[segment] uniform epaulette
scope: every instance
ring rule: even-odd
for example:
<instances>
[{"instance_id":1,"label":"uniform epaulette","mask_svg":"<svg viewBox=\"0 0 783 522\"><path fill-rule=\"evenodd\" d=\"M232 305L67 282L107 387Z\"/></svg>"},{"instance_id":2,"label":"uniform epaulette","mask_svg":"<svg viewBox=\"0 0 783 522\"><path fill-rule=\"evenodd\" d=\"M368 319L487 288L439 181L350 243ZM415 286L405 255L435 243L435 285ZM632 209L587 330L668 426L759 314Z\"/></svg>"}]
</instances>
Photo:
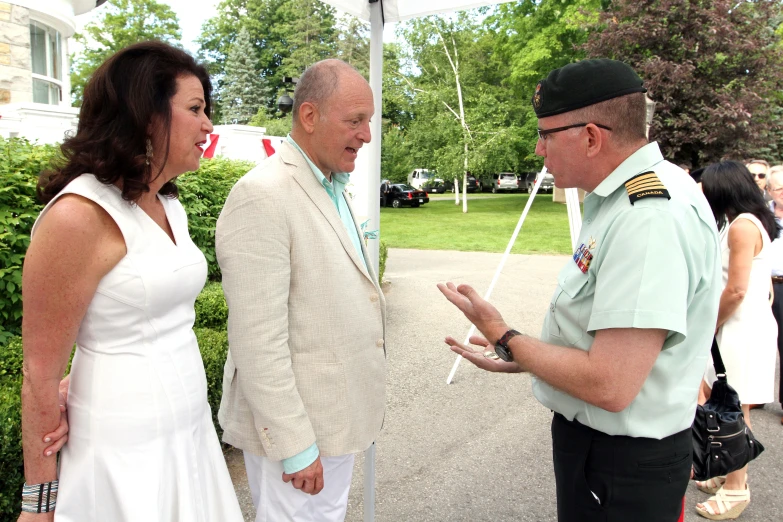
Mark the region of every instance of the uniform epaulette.
<instances>
[{"instance_id":1,"label":"uniform epaulette","mask_svg":"<svg viewBox=\"0 0 783 522\"><path fill-rule=\"evenodd\" d=\"M641 199L654 197L671 199L669 192L662 183L654 171L648 171L637 175L627 181L625 185L627 191L632 205L637 201Z\"/></svg>"}]
</instances>

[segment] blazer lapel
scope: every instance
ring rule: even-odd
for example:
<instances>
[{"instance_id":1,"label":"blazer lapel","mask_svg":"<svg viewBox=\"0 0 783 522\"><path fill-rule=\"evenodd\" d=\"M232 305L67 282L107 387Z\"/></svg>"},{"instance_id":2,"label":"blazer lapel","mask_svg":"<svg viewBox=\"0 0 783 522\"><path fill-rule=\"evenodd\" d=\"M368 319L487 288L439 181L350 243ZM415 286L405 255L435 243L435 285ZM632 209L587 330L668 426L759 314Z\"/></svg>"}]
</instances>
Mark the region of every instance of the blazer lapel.
<instances>
[{"instance_id":1,"label":"blazer lapel","mask_svg":"<svg viewBox=\"0 0 783 522\"><path fill-rule=\"evenodd\" d=\"M291 169L292 177L299 184L333 229L340 241L344 249L357 267L368 279L373 280L360 259L336 208L334 203L316 177L303 155L287 142L283 141L278 153L283 161L294 168ZM362 253L367 260L366 252L362 243ZM356 227L356 222L351 208L352 220ZM359 231L360 243L362 236ZM346 196L346 201L350 200Z\"/></svg>"},{"instance_id":2,"label":"blazer lapel","mask_svg":"<svg viewBox=\"0 0 783 522\"><path fill-rule=\"evenodd\" d=\"M359 237L363 257L367 267L366 271L365 268L364 263L357 263L357 264L365 276L372 281L374 285L378 286L377 279L375 276L371 261L370 261L363 235L363 232L355 216L355 212L351 202L351 198L347 191L344 191L344 197L352 217L352 221Z\"/></svg>"}]
</instances>

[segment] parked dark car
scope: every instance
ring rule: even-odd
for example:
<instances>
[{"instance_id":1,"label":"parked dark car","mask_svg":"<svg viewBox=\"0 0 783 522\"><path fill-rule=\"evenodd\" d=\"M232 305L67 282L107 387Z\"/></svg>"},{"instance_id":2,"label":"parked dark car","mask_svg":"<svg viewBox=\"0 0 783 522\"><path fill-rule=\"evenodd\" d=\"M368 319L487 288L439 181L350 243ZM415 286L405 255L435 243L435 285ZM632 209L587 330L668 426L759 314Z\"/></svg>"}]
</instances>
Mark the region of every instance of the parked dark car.
<instances>
[{"instance_id":1,"label":"parked dark car","mask_svg":"<svg viewBox=\"0 0 783 522\"><path fill-rule=\"evenodd\" d=\"M419 207L421 205L429 202L429 198L427 192L417 189L405 184L391 184L385 198L381 192L381 206L390 206L395 208L399 208L405 206Z\"/></svg>"},{"instance_id":2,"label":"parked dark car","mask_svg":"<svg viewBox=\"0 0 783 522\"><path fill-rule=\"evenodd\" d=\"M467 192L475 192L479 189L479 185L477 180L474 176L469 174L467 177ZM454 185L452 181L450 184L451 185L450 190L454 193ZM463 177L461 176L457 179L462 183ZM460 192L462 192L462 188L460 184Z\"/></svg>"},{"instance_id":3,"label":"parked dark car","mask_svg":"<svg viewBox=\"0 0 783 522\"><path fill-rule=\"evenodd\" d=\"M539 189L540 192L552 192L554 188L554 179L552 175L548 173L546 173ZM528 194L532 193L534 185L536 182L537 177L541 172L530 172L526 174L525 181L525 187Z\"/></svg>"},{"instance_id":4,"label":"parked dark car","mask_svg":"<svg viewBox=\"0 0 783 522\"><path fill-rule=\"evenodd\" d=\"M422 186L422 190L424 190L428 193L443 193L453 190L453 182L444 181L437 179L439 180L429 180Z\"/></svg>"}]
</instances>

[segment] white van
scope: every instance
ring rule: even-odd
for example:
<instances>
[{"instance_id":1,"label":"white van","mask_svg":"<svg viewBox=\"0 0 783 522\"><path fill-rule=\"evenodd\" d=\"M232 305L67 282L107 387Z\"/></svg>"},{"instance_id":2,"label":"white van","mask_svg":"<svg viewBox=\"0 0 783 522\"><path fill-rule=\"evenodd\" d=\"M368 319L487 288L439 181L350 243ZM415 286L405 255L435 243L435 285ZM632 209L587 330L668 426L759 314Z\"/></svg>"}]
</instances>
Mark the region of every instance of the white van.
<instances>
[{"instance_id":1,"label":"white van","mask_svg":"<svg viewBox=\"0 0 783 522\"><path fill-rule=\"evenodd\" d=\"M407 184L417 189L421 189L423 185L429 181L442 181L439 177L438 179L436 172L428 169L423 169L415 169L408 175Z\"/></svg>"}]
</instances>

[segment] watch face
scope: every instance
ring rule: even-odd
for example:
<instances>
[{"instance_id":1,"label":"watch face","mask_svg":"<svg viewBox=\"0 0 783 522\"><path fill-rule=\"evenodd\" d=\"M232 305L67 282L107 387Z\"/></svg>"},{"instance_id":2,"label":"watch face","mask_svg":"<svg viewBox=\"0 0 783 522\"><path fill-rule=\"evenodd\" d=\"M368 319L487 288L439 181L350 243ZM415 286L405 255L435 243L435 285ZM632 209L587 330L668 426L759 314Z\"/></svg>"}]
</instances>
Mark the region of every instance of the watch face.
<instances>
[{"instance_id":1,"label":"watch face","mask_svg":"<svg viewBox=\"0 0 783 522\"><path fill-rule=\"evenodd\" d=\"M514 359L511 353L507 348L500 344L495 344L495 350L498 355L503 361L510 362Z\"/></svg>"}]
</instances>

